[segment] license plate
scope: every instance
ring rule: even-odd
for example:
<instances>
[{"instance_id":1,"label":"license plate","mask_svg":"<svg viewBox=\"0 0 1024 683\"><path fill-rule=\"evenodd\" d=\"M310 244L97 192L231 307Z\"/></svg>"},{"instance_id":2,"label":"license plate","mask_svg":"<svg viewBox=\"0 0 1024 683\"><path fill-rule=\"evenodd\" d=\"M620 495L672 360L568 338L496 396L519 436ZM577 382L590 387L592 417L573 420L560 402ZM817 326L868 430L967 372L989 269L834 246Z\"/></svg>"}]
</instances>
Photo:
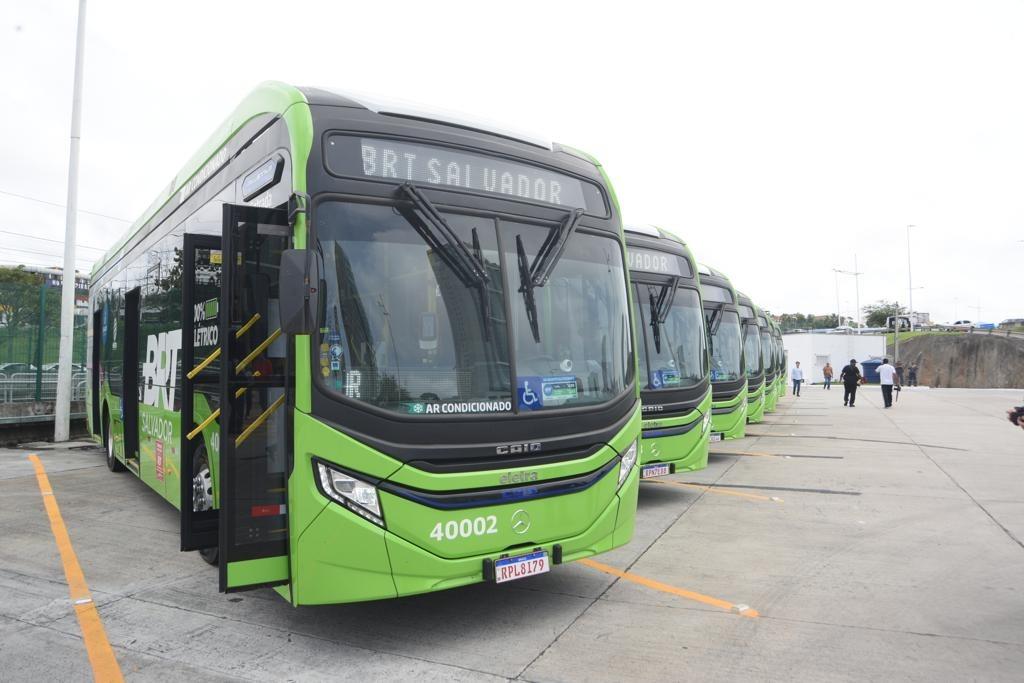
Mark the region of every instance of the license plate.
<instances>
[{"instance_id":1,"label":"license plate","mask_svg":"<svg viewBox=\"0 0 1024 683\"><path fill-rule=\"evenodd\" d=\"M723 437L723 433L715 432L710 433L710 442L717 442L722 441Z\"/></svg>"},{"instance_id":2,"label":"license plate","mask_svg":"<svg viewBox=\"0 0 1024 683\"><path fill-rule=\"evenodd\" d=\"M655 477L670 474L670 464L658 463L660 464L652 464L641 467L641 479Z\"/></svg>"},{"instance_id":3,"label":"license plate","mask_svg":"<svg viewBox=\"0 0 1024 683\"><path fill-rule=\"evenodd\" d=\"M545 551L537 551L530 554L499 559L494 562L495 583L501 583L549 572L550 566L548 555Z\"/></svg>"}]
</instances>

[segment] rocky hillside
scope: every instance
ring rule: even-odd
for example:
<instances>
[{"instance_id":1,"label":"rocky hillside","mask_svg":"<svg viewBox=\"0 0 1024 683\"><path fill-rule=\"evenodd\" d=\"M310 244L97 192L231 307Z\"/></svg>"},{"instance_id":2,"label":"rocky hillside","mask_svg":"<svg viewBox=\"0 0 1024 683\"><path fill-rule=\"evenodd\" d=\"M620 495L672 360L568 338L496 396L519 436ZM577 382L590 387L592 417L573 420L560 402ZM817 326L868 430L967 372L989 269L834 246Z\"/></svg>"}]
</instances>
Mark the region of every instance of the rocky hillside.
<instances>
[{"instance_id":1,"label":"rocky hillside","mask_svg":"<svg viewBox=\"0 0 1024 683\"><path fill-rule=\"evenodd\" d=\"M918 367L918 384L936 387L978 388L1024 388L1024 338L989 334L946 334L926 334L901 342L899 357L904 366L917 362ZM888 350L891 359L895 353L891 343Z\"/></svg>"}]
</instances>

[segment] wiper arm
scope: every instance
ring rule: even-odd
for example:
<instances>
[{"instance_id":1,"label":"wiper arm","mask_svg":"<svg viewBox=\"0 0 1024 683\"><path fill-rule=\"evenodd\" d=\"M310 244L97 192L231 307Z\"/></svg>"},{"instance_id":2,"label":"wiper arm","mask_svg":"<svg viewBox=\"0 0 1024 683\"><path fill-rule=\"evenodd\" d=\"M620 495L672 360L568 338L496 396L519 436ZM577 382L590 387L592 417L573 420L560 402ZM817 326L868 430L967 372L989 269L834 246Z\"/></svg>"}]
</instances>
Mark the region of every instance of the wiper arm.
<instances>
[{"instance_id":1,"label":"wiper arm","mask_svg":"<svg viewBox=\"0 0 1024 683\"><path fill-rule=\"evenodd\" d=\"M551 230L538 252L531 266L521 237L521 234L516 236L517 253L521 284L519 291L523 294L528 319L535 342L540 343L536 304L533 290L546 284L563 253L567 244L584 212L581 207L570 212L556 229Z\"/></svg>"},{"instance_id":2,"label":"wiper arm","mask_svg":"<svg viewBox=\"0 0 1024 683\"><path fill-rule=\"evenodd\" d=\"M648 290L650 311L650 325L652 329L652 334L657 354L661 354L661 336L660 332L663 321L660 316L659 307L660 298L656 299L653 291L649 286Z\"/></svg>"},{"instance_id":3,"label":"wiper arm","mask_svg":"<svg viewBox=\"0 0 1024 683\"><path fill-rule=\"evenodd\" d=\"M400 210L421 237L445 262L467 287L473 287L479 290L481 302L482 327L487 341L491 338L490 320L491 316L491 305L488 284L489 280L477 229L472 228L472 253L465 245L441 214L413 183L403 183L398 192L412 203L414 210Z\"/></svg>"},{"instance_id":4,"label":"wiper arm","mask_svg":"<svg viewBox=\"0 0 1024 683\"><path fill-rule=\"evenodd\" d=\"M399 193L412 203L414 209L405 216L421 236L468 286L482 287L489 279L482 259L470 252L441 214L413 183L406 183L399 187Z\"/></svg>"},{"instance_id":5,"label":"wiper arm","mask_svg":"<svg viewBox=\"0 0 1024 683\"><path fill-rule=\"evenodd\" d=\"M529 262L522 239L521 235L516 235L516 241L518 264L521 283L519 291L523 294L527 317L535 343L540 343L540 339L536 304L534 296L534 286L531 279Z\"/></svg>"},{"instance_id":6,"label":"wiper arm","mask_svg":"<svg viewBox=\"0 0 1024 683\"><path fill-rule=\"evenodd\" d=\"M712 319L709 324L710 333L712 337L716 334L724 317L723 313L725 304L723 303L719 303L712 313Z\"/></svg>"},{"instance_id":7,"label":"wiper arm","mask_svg":"<svg viewBox=\"0 0 1024 683\"><path fill-rule=\"evenodd\" d=\"M541 247L530 269L530 282L532 287L544 287L561 257L584 212L583 208L577 208L570 212L560 224L557 229L552 230Z\"/></svg>"}]
</instances>

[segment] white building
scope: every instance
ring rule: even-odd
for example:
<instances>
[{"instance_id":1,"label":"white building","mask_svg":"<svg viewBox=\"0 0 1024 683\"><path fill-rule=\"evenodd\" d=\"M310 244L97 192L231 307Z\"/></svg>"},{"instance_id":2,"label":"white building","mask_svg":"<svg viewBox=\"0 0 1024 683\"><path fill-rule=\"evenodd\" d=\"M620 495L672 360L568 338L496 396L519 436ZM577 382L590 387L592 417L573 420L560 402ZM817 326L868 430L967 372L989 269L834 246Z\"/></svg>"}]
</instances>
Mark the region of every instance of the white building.
<instances>
[{"instance_id":1,"label":"white building","mask_svg":"<svg viewBox=\"0 0 1024 683\"><path fill-rule=\"evenodd\" d=\"M827 362L834 368L833 381L838 381L842 367L848 364L851 359L856 359L858 363L875 358L883 358L886 353L886 336L881 334L853 334L798 333L783 335L784 347L788 354L787 382L789 378L789 372L798 360L804 372L805 381L809 384L823 382L823 368Z\"/></svg>"}]
</instances>

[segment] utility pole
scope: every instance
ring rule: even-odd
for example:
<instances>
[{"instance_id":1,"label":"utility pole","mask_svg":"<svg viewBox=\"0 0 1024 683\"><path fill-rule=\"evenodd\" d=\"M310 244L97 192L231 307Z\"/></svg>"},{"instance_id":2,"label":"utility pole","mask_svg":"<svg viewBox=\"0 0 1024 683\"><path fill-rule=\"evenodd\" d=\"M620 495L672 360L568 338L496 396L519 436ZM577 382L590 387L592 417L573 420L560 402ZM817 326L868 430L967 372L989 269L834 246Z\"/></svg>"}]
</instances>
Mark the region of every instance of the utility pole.
<instances>
[{"instance_id":1,"label":"utility pole","mask_svg":"<svg viewBox=\"0 0 1024 683\"><path fill-rule=\"evenodd\" d=\"M838 278L839 270L833 269L835 280L836 301L837 323L837 328L842 326L841 313L840 302L839 287L839 283Z\"/></svg>"},{"instance_id":2,"label":"utility pole","mask_svg":"<svg viewBox=\"0 0 1024 683\"><path fill-rule=\"evenodd\" d=\"M857 257L855 254L854 259L854 271L848 271L834 268L833 271L838 274L852 275L855 279L855 302L857 309L856 314L857 334L860 334L861 322L860 324L861 314L859 303L859 277L862 273L858 270ZM837 309L838 307L838 279L837 281Z\"/></svg>"},{"instance_id":3,"label":"utility pole","mask_svg":"<svg viewBox=\"0 0 1024 683\"><path fill-rule=\"evenodd\" d=\"M81 133L81 97L83 73L86 8L86 0L79 1L73 93L65 235L62 286L57 389L55 411L54 442L68 441L70 432L70 406L72 394L72 368L75 296L76 292L76 256L75 252L78 184L79 148Z\"/></svg>"},{"instance_id":4,"label":"utility pole","mask_svg":"<svg viewBox=\"0 0 1024 683\"><path fill-rule=\"evenodd\" d=\"M909 328L912 332L914 329L914 316L912 298L912 293L913 289L911 271L911 253L910 230L915 225L908 224L906 229L907 231L907 243L908 265L908 309L910 324Z\"/></svg>"},{"instance_id":5,"label":"utility pole","mask_svg":"<svg viewBox=\"0 0 1024 683\"><path fill-rule=\"evenodd\" d=\"M899 336L901 324L901 317L899 313L899 305L897 300L895 303L894 330L894 358L893 363L894 367L898 363L899 357Z\"/></svg>"}]
</instances>

